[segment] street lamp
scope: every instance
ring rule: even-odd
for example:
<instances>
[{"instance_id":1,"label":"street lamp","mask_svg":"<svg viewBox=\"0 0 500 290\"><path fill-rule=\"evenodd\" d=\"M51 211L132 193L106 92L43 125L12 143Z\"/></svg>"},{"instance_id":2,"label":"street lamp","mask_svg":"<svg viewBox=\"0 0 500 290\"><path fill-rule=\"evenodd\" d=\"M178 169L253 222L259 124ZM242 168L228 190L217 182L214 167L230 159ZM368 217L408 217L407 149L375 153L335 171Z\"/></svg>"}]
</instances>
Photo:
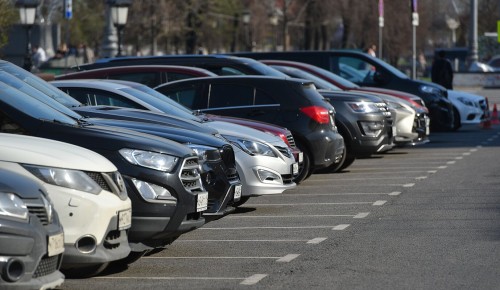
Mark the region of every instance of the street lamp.
<instances>
[{"instance_id":1,"label":"street lamp","mask_svg":"<svg viewBox=\"0 0 500 290\"><path fill-rule=\"evenodd\" d=\"M20 21L22 25L26 27L26 54L24 60L23 68L28 71L31 71L32 66L31 47L31 29L35 21L36 10L41 1L38 0L16 0L15 6L19 8L20 17Z\"/></svg>"},{"instance_id":2,"label":"street lamp","mask_svg":"<svg viewBox=\"0 0 500 290\"><path fill-rule=\"evenodd\" d=\"M111 15L112 21L117 30L118 38L118 48L117 57L122 56L122 35L123 29L127 22L128 11L129 7L132 3L132 0L107 0L111 8Z\"/></svg>"},{"instance_id":3,"label":"street lamp","mask_svg":"<svg viewBox=\"0 0 500 290\"><path fill-rule=\"evenodd\" d=\"M242 12L242 21L244 25L245 29L245 41L246 51L251 51L252 49L252 47L250 37L250 33L249 26L251 18L251 15L249 11L247 10L246 10Z\"/></svg>"}]
</instances>

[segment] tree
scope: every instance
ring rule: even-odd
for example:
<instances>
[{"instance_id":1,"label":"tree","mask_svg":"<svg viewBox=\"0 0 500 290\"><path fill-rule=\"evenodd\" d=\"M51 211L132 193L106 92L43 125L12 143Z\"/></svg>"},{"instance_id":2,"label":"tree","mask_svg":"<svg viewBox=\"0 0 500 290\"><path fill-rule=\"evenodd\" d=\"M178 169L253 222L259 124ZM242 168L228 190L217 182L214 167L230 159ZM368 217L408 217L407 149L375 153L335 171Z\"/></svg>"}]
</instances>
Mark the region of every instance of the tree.
<instances>
[{"instance_id":1,"label":"tree","mask_svg":"<svg viewBox=\"0 0 500 290\"><path fill-rule=\"evenodd\" d=\"M0 48L8 43L8 35L10 28L15 22L18 18L17 12L10 0L0 0Z\"/></svg>"}]
</instances>

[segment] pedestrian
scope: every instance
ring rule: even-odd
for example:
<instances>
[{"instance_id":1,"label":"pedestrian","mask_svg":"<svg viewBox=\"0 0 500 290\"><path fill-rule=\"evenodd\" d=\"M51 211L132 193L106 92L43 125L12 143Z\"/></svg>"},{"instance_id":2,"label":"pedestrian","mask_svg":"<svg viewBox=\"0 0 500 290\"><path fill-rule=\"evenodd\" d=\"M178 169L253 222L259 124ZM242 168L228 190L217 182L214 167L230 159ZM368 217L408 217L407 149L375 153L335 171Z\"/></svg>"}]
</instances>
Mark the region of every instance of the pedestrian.
<instances>
[{"instance_id":1,"label":"pedestrian","mask_svg":"<svg viewBox=\"0 0 500 290\"><path fill-rule=\"evenodd\" d=\"M453 90L453 68L451 63L446 57L445 50L440 50L432 64L431 73L431 78L432 82L439 84L448 89Z\"/></svg>"},{"instance_id":2,"label":"pedestrian","mask_svg":"<svg viewBox=\"0 0 500 290\"><path fill-rule=\"evenodd\" d=\"M374 57L376 57L376 50L377 48L375 44L371 44L369 48L367 49L367 53Z\"/></svg>"},{"instance_id":3,"label":"pedestrian","mask_svg":"<svg viewBox=\"0 0 500 290\"><path fill-rule=\"evenodd\" d=\"M32 50L32 54L33 64L35 68L39 68L46 60L47 62L47 57L46 53L44 49L38 45L33 45Z\"/></svg>"}]
</instances>

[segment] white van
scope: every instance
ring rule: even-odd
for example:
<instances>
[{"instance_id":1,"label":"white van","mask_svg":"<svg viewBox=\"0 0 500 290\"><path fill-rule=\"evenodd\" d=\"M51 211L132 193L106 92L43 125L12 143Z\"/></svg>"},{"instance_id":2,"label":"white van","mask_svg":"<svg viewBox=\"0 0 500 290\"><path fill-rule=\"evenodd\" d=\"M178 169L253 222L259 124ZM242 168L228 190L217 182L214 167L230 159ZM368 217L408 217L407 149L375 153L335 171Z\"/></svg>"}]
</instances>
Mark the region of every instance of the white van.
<instances>
[{"instance_id":1,"label":"white van","mask_svg":"<svg viewBox=\"0 0 500 290\"><path fill-rule=\"evenodd\" d=\"M64 229L64 242L65 250L61 270L67 275L90 276L102 272L110 262L127 257L130 252L126 230L131 227L131 201L127 195L124 182L116 167L109 160L97 153L81 147L57 141L35 137L0 133L0 167L20 173L27 176L36 177L43 182L58 214Z\"/></svg>"}]
</instances>

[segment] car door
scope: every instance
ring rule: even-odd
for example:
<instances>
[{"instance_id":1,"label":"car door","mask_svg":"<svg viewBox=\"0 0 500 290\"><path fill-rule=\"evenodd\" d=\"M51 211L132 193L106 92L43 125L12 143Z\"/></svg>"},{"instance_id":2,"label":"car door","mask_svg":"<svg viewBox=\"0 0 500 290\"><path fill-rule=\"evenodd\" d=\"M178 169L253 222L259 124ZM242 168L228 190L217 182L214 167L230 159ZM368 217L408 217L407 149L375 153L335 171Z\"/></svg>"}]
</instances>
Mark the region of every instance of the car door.
<instances>
[{"instance_id":1,"label":"car door","mask_svg":"<svg viewBox=\"0 0 500 290\"><path fill-rule=\"evenodd\" d=\"M204 111L207 113L231 116L273 123L280 109L280 105L277 101L264 91L257 88L250 84L241 84L235 83L231 84L223 83L212 83L208 92L207 107Z\"/></svg>"}]
</instances>

